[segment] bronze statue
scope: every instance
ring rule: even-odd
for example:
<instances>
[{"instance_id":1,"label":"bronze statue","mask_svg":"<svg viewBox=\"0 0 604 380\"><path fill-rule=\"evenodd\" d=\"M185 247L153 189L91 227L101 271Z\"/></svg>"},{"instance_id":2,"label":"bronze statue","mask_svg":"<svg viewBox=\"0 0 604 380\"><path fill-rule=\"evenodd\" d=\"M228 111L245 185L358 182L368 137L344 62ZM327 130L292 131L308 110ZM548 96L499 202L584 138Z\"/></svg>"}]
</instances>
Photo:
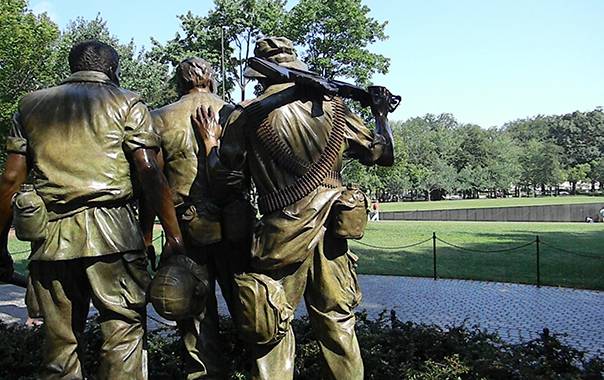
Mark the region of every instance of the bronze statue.
<instances>
[{"instance_id":1,"label":"bronze statue","mask_svg":"<svg viewBox=\"0 0 604 380\"><path fill-rule=\"evenodd\" d=\"M185 241L187 256L199 265L197 278L207 279L209 287L205 295L197 294L205 300L203 311L195 308L195 315L176 307L166 310L166 305L172 305L167 297L184 299L185 295L178 295L182 289L173 289L174 284L183 284L182 288L188 285L182 278L171 278L166 281L155 279L150 294L157 311L176 321L187 351L185 359L187 379L208 378L226 378L225 362L218 330L218 315L215 285L217 281L226 300L230 306L233 273L242 270L248 255L251 236L251 222L254 216L245 192L239 190L232 192L226 197L212 193L206 171L205 144L195 132L190 121L198 107L211 107L218 111L214 134L218 139L223 124L234 107L226 103L214 93L216 88L211 66L202 59L189 57L177 66L175 76L180 100L152 112L154 126L161 138L164 171L172 190L174 203ZM143 223L147 245L151 244L153 214L143 210ZM178 273L176 269L167 268L162 261L160 272ZM224 177L242 177L237 172L223 173Z\"/></svg>"},{"instance_id":2,"label":"bronze statue","mask_svg":"<svg viewBox=\"0 0 604 380\"><path fill-rule=\"evenodd\" d=\"M340 176L343 156L356 159L366 165L392 165L394 159L392 133L387 123L387 114L395 100L385 88L374 88L370 104L377 123L375 131L370 131L359 117L350 112L339 97L327 98L326 94L338 93L338 89L309 75L287 76L291 81L276 79L249 67L244 75L258 80L265 91L258 98L240 105L233 111L224 127L220 142L214 137L216 126L212 110L199 109L194 119L194 124L205 141L210 176L219 180L221 171L234 170L250 174L258 191L258 203L262 218L254 233L249 270L235 276L234 318L242 337L252 344L255 364L252 375L258 379L292 379L294 371L294 337L290 323L296 306L304 296L310 320L324 357L324 377L331 379L363 379L363 365L354 329L355 319L353 311L361 299L355 268L357 258L348 248L346 238L358 238L359 224L366 222L368 205L365 197L356 190L343 187ZM298 58L290 40L279 37L269 37L258 40L254 53L257 57L285 68L291 68L305 74L307 67ZM225 193L237 182L217 180L213 185Z\"/></svg>"},{"instance_id":3,"label":"bronze statue","mask_svg":"<svg viewBox=\"0 0 604 380\"><path fill-rule=\"evenodd\" d=\"M4 245L11 220L11 198L31 172L33 187L24 187L15 199L15 224L21 234L33 240L29 267L34 299L44 320L45 346L40 376L45 379L67 378L81 379L85 378L80 361L81 339L91 301L98 310L103 341L98 379L147 379L145 342L146 316L146 288L149 282L142 232L133 209L134 196L131 166L140 181L146 203L153 206L161 221L167 236L164 255L183 254L184 248L168 185L156 162L159 138L153 130L149 111L136 94L119 87L119 56L111 46L95 41L87 41L74 46L69 53L70 76L59 85L31 93L22 99L7 141L8 158L0 183L0 223ZM12 272L12 264L6 264L4 275Z\"/></svg>"}]
</instances>

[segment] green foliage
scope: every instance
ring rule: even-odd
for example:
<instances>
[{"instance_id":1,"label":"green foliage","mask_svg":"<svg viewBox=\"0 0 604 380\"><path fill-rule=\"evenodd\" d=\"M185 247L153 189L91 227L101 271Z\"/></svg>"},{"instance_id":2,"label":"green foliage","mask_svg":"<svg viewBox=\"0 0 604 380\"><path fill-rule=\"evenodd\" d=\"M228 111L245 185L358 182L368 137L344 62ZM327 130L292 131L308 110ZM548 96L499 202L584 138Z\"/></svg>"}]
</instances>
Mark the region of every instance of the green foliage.
<instances>
[{"instance_id":1,"label":"green foliage","mask_svg":"<svg viewBox=\"0 0 604 380\"><path fill-rule=\"evenodd\" d=\"M368 84L372 74L377 73L385 74L388 70L389 59L379 54L371 53L367 47L374 42L386 39L385 28L386 22L381 23L369 16L370 9L358 0L335 0L331 1L313 0L300 0L291 10L288 15L284 33L298 45L304 47L303 60L309 65L310 69L330 78L340 77L353 79L358 84Z\"/></svg>"},{"instance_id":2,"label":"green foliage","mask_svg":"<svg viewBox=\"0 0 604 380\"><path fill-rule=\"evenodd\" d=\"M369 319L366 313L357 313L356 329L364 362L366 379L468 379L512 379L516 380L533 379L602 379L604 363L600 357L586 358L584 353L563 344L546 330L536 339L522 344L512 345L503 342L498 336L484 331L477 327L456 326L445 328L400 321L392 310L389 314L384 311L374 320ZM43 338L40 329L0 324L0 378L34 379L41 360L41 349ZM167 379L184 378L183 346L174 328L163 328L149 332L149 379ZM309 321L304 318L295 320L293 324L296 340L295 378L299 380L320 378L321 353L312 333ZM224 346L224 356L230 360L230 379L250 379L250 362L246 351L237 339L230 319L222 319L221 324ZM84 368L87 374L94 374L99 364L100 336L97 320L90 320L83 336L87 346L84 352Z\"/></svg>"},{"instance_id":3,"label":"green foliage","mask_svg":"<svg viewBox=\"0 0 604 380\"><path fill-rule=\"evenodd\" d=\"M70 22L58 40L56 48L53 52L54 70L57 83L69 75L68 55L72 46L86 40L95 39L107 43L116 49L120 57L121 81L120 85L124 87L139 93L148 105L152 108L156 108L176 99L174 88L170 85L168 67L151 59L148 54L143 51L138 51L132 40L126 44L121 43L116 37L111 34L104 20L98 15L90 21L80 18Z\"/></svg>"},{"instance_id":4,"label":"green foliage","mask_svg":"<svg viewBox=\"0 0 604 380\"><path fill-rule=\"evenodd\" d=\"M45 14L35 16L27 7L27 2L23 0L3 0L0 4L0 134L0 144L4 147L4 139L11 125L12 116L17 109L17 105L20 98L27 93L52 84L54 79L52 68L52 62L48 58L52 53L55 41L59 33L58 28ZM5 151L2 147L2 157Z\"/></svg>"}]
</instances>

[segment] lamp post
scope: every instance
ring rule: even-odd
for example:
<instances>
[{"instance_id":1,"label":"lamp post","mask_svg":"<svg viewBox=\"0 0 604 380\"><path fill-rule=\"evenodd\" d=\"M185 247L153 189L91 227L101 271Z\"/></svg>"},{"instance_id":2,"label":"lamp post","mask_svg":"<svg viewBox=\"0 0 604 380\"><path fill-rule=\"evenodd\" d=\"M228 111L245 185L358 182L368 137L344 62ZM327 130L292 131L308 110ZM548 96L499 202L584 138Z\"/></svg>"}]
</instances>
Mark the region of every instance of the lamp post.
<instances>
[{"instance_id":1,"label":"lamp post","mask_svg":"<svg viewBox=\"0 0 604 380\"><path fill-rule=\"evenodd\" d=\"M221 63L222 85L222 99L225 100L225 92L226 78L225 69L224 44L224 40L225 30L228 26L222 26L221 29Z\"/></svg>"}]
</instances>

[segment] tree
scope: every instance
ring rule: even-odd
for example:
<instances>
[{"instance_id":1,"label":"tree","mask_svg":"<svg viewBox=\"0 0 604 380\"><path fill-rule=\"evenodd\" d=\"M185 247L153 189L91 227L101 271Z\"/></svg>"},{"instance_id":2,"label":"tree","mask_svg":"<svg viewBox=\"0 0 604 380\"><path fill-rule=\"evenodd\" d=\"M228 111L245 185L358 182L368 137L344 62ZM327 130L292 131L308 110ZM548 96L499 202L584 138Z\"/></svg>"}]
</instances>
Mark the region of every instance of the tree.
<instances>
[{"instance_id":1,"label":"tree","mask_svg":"<svg viewBox=\"0 0 604 380\"><path fill-rule=\"evenodd\" d=\"M228 60L228 70L233 76L241 92L241 100L245 99L245 90L249 80L243 77L243 72L247 64L247 60L253 53L255 40L261 37L269 35L279 35L283 34L286 14L284 0L215 0L215 9L211 10L207 17L208 25L218 28L224 26L226 43L235 46L233 54Z\"/></svg>"},{"instance_id":2,"label":"tree","mask_svg":"<svg viewBox=\"0 0 604 380\"><path fill-rule=\"evenodd\" d=\"M563 149L563 164L568 167L573 167L579 164L584 164L600 158L604 153L604 113L600 109L585 113L581 112L575 112L559 117L550 130L551 139L559 146Z\"/></svg>"},{"instance_id":3,"label":"tree","mask_svg":"<svg viewBox=\"0 0 604 380\"><path fill-rule=\"evenodd\" d=\"M576 194L576 187L577 183L586 180L591 169L590 164L586 163L584 164L579 164L572 167L566 170L566 180L571 183L571 194Z\"/></svg>"},{"instance_id":4,"label":"tree","mask_svg":"<svg viewBox=\"0 0 604 380\"><path fill-rule=\"evenodd\" d=\"M521 180L525 185L532 186L541 186L542 193L545 193L545 185L556 186L563 180L563 173L560 162L561 148L551 142L542 142L535 140L530 140L526 146L521 159L522 173Z\"/></svg>"},{"instance_id":5,"label":"tree","mask_svg":"<svg viewBox=\"0 0 604 380\"><path fill-rule=\"evenodd\" d=\"M52 64L48 60L59 32L57 26L44 14L35 16L27 7L27 2L23 0L3 0L0 4L0 63L0 131L2 147L5 137L11 125L12 116L17 109L18 100L27 93L46 86L53 82ZM2 161L4 161L4 149L2 149Z\"/></svg>"},{"instance_id":6,"label":"tree","mask_svg":"<svg viewBox=\"0 0 604 380\"><path fill-rule=\"evenodd\" d=\"M352 79L359 84L367 84L374 73L387 73L389 65L389 59L379 54L371 53L367 47L374 42L386 39L385 28L387 22L379 22L369 16L370 9L358 0L302 0L290 10L287 16L287 24L284 32L294 43L303 48L302 60L309 65L310 69L326 77L331 78L339 77Z\"/></svg>"},{"instance_id":7,"label":"tree","mask_svg":"<svg viewBox=\"0 0 604 380\"><path fill-rule=\"evenodd\" d=\"M142 49L139 53L133 41L126 44L121 43L116 37L112 35L106 25L106 21L98 15L92 20L79 18L69 23L64 32L62 32L52 56L54 64L55 81L58 82L69 75L68 56L70 50L73 45L86 40L95 39L113 46L120 56L121 86L139 93L147 104L152 108L162 106L174 100L176 93L170 82L168 67L154 60Z\"/></svg>"},{"instance_id":8,"label":"tree","mask_svg":"<svg viewBox=\"0 0 604 380\"><path fill-rule=\"evenodd\" d=\"M225 91L231 98L230 91L238 86L243 100L245 96L245 91L248 81L242 76L248 57L252 54L255 40L260 37L268 35L281 34L285 21L285 0L215 0L213 9L205 16L199 16L189 12L178 17L181 21L181 28L184 34L177 33L173 39L164 44L152 39L153 47L151 53L153 58L163 63L169 63L173 68L182 60L189 57L199 57L208 61L216 71L220 88L222 92L222 80L224 75ZM223 31L224 33L225 72L222 74L221 60L222 38Z\"/></svg>"}]
</instances>

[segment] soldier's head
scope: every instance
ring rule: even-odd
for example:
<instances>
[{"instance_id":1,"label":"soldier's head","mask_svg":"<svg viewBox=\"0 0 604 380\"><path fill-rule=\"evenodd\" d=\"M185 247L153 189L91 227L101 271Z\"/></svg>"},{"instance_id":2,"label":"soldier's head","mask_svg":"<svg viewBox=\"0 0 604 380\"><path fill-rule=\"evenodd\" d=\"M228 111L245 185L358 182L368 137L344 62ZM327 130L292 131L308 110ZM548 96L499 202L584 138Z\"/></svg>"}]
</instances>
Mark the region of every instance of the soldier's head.
<instances>
[{"instance_id":1,"label":"soldier's head","mask_svg":"<svg viewBox=\"0 0 604 380\"><path fill-rule=\"evenodd\" d=\"M203 89L213 93L216 91L216 87L213 70L210 64L205 60L198 58L187 58L178 64L176 68L175 78L178 94L181 96L189 92L193 89Z\"/></svg>"},{"instance_id":2,"label":"soldier's head","mask_svg":"<svg viewBox=\"0 0 604 380\"><path fill-rule=\"evenodd\" d=\"M255 57L261 58L267 60L285 67L303 70L309 70L306 64L299 60L292 41L284 37L265 37L258 40L255 47L254 52ZM258 80L260 84L264 87L271 84L269 80L265 76L248 66L245 70L243 75L248 78Z\"/></svg>"},{"instance_id":3,"label":"soldier's head","mask_svg":"<svg viewBox=\"0 0 604 380\"><path fill-rule=\"evenodd\" d=\"M119 85L119 77L120 73L119 62L119 56L116 50L109 45L96 40L88 40L77 44L72 47L69 53L69 65L72 73L80 71L96 71L104 73L115 83Z\"/></svg>"}]
</instances>

